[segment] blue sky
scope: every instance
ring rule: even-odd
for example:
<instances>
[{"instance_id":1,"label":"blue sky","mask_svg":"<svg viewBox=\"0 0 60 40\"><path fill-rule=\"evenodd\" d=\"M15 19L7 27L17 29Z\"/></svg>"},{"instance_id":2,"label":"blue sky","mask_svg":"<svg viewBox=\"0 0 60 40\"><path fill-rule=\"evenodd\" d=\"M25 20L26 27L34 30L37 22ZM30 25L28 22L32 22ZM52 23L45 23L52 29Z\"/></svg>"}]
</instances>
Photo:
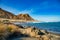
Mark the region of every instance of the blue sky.
<instances>
[{"instance_id":1,"label":"blue sky","mask_svg":"<svg viewBox=\"0 0 60 40\"><path fill-rule=\"evenodd\" d=\"M48 21L46 22L51 21L60 21L60 0L0 0L0 7L3 9L13 13L16 15L20 14L21 13L27 13L31 15L29 16L31 16L35 19L42 21Z\"/></svg>"}]
</instances>

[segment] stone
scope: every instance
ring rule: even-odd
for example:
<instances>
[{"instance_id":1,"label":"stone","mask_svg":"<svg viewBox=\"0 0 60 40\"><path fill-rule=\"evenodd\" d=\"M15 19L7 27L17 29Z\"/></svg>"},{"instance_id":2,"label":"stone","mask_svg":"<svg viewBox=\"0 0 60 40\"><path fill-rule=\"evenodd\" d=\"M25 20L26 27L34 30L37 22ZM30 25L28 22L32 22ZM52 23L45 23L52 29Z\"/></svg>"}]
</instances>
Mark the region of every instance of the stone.
<instances>
[{"instance_id":1,"label":"stone","mask_svg":"<svg viewBox=\"0 0 60 40\"><path fill-rule=\"evenodd\" d=\"M50 40L50 39L47 35L43 35L42 38L42 40Z\"/></svg>"}]
</instances>

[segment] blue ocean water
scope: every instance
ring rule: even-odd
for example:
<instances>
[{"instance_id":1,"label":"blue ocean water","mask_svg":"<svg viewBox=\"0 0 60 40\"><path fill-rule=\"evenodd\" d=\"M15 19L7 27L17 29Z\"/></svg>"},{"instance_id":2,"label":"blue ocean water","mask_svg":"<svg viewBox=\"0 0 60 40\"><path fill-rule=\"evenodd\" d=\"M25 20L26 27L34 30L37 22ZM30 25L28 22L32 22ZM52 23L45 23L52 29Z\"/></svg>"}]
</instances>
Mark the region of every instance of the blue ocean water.
<instances>
[{"instance_id":1,"label":"blue ocean water","mask_svg":"<svg viewBox=\"0 0 60 40\"><path fill-rule=\"evenodd\" d=\"M34 27L45 30L56 33L59 33L60 35L60 22L44 22L42 23L16 23L16 24L24 26L30 26Z\"/></svg>"}]
</instances>

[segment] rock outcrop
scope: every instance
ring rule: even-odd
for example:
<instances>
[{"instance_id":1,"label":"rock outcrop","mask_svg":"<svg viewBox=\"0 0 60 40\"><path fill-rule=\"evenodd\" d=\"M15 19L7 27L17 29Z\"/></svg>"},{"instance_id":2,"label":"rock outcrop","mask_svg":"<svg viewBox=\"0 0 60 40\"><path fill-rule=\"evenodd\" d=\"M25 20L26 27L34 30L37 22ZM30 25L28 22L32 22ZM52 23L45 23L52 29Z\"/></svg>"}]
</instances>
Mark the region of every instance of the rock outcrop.
<instances>
[{"instance_id":1,"label":"rock outcrop","mask_svg":"<svg viewBox=\"0 0 60 40\"><path fill-rule=\"evenodd\" d=\"M51 38L50 34L48 34L50 33L44 30L41 30L37 28L33 27L21 27L23 26L19 27L18 26L9 24L8 27L9 28L12 30L9 32L15 33L13 32L18 33L18 35L24 34L23 35L25 36L26 35L33 38L38 38L40 40L50 40ZM17 35L17 34L16 33L16 35Z\"/></svg>"},{"instance_id":2,"label":"rock outcrop","mask_svg":"<svg viewBox=\"0 0 60 40\"><path fill-rule=\"evenodd\" d=\"M0 40L7 40L8 37L9 39L11 35L12 38L18 36L23 37L21 36L26 37L27 36L26 40L27 39L31 40L29 39L31 38L37 40L60 40L60 36L59 36L52 34L45 30L41 30L37 28L33 27L26 27L20 26L10 23L11 24L6 24L0 23ZM30 38L28 38L29 36Z\"/></svg>"},{"instance_id":3,"label":"rock outcrop","mask_svg":"<svg viewBox=\"0 0 60 40\"><path fill-rule=\"evenodd\" d=\"M31 17L30 16L29 14L23 14L15 15L12 13L4 10L0 8L0 18L12 19L16 19L28 21L33 21L35 20Z\"/></svg>"}]
</instances>

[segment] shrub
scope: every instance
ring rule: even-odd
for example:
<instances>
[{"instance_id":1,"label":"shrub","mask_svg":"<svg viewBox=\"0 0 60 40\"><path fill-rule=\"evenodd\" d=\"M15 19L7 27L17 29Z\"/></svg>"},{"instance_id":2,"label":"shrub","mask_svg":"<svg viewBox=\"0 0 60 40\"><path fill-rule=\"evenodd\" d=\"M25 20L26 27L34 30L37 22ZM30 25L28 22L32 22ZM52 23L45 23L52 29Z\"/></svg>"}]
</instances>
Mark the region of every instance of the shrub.
<instances>
[{"instance_id":1,"label":"shrub","mask_svg":"<svg viewBox=\"0 0 60 40\"><path fill-rule=\"evenodd\" d=\"M5 25L1 23L0 24L0 40L5 40L6 39L8 35L8 31L7 30L6 25Z\"/></svg>"}]
</instances>

